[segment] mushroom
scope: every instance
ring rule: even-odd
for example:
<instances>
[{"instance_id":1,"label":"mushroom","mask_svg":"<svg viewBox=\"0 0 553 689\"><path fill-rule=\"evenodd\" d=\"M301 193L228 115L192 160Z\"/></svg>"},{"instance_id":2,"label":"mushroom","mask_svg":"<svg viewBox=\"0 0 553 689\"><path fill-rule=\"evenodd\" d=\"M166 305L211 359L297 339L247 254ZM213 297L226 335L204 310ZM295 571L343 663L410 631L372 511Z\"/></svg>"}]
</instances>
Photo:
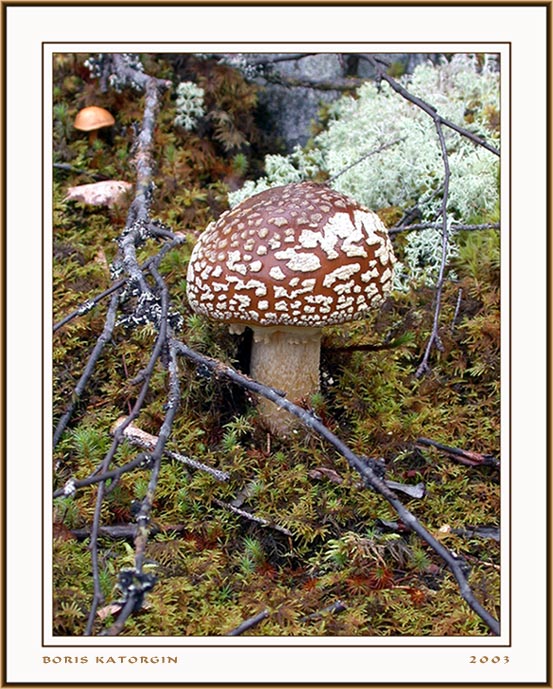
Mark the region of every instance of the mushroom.
<instances>
[{"instance_id":1,"label":"mushroom","mask_svg":"<svg viewBox=\"0 0 553 689\"><path fill-rule=\"evenodd\" d=\"M103 108L98 106L89 106L82 109L78 112L74 122L74 127L79 130L89 132L89 140L90 146L95 141L99 129L105 127L114 126L115 120L110 112Z\"/></svg>"},{"instance_id":2,"label":"mushroom","mask_svg":"<svg viewBox=\"0 0 553 689\"><path fill-rule=\"evenodd\" d=\"M284 392L291 401L301 401L319 390L319 371L321 332L323 326L342 323L363 317L370 309L379 305L391 288L395 258L387 230L377 215L346 196L324 185L304 182L269 189L247 199L223 214L202 233L192 252L187 275L187 296L192 309L213 319L228 322L232 332L238 333L249 327L254 332L249 374L256 380ZM257 403L263 424L272 432L285 436L294 426L294 417L265 398Z\"/></svg>"}]
</instances>

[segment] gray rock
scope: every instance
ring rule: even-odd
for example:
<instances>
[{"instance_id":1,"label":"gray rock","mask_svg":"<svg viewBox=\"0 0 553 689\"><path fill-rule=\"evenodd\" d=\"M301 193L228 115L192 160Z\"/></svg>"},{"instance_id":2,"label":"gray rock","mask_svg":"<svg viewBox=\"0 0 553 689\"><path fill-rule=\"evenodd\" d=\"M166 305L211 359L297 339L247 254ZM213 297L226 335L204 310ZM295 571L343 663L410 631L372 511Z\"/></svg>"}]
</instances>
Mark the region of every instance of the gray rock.
<instances>
[{"instance_id":1,"label":"gray rock","mask_svg":"<svg viewBox=\"0 0 553 689\"><path fill-rule=\"evenodd\" d=\"M429 61L436 64L440 57L440 54L428 53L381 53L377 56L392 65L397 64L403 73L409 74L413 72L416 67ZM361 54L358 58L357 70L357 75L361 78L375 78L375 71L372 65L362 57L365 54Z\"/></svg>"},{"instance_id":2,"label":"gray rock","mask_svg":"<svg viewBox=\"0 0 553 689\"><path fill-rule=\"evenodd\" d=\"M283 54L273 54L245 56L258 63L260 57L271 64L267 79L260 77L256 80L263 87L260 97L260 126L280 143L287 153L297 145L304 146L312 134L313 123L317 121L322 105L332 102L341 96L343 91L339 89L329 89L328 85L334 82L339 83L348 77L374 78L376 72L370 63L362 58L362 54L339 54L325 53L303 56ZM436 62L440 55L435 54L407 53L388 53L378 55L392 63L399 62L403 73L411 73L416 66L428 60ZM322 87L300 86L292 82L321 82ZM278 82L279 78L289 82L289 86Z\"/></svg>"},{"instance_id":3,"label":"gray rock","mask_svg":"<svg viewBox=\"0 0 553 689\"><path fill-rule=\"evenodd\" d=\"M304 146L310 137L312 124L317 118L322 105L331 102L340 96L341 91L294 85L285 85L261 79L259 83L263 84L260 102L263 119L261 126L279 140L288 152L298 145ZM345 68L340 55L334 54L318 54L294 60L273 63L271 67L274 77L292 81L325 82L339 81L344 78ZM272 58L283 56L273 54L265 57Z\"/></svg>"}]
</instances>

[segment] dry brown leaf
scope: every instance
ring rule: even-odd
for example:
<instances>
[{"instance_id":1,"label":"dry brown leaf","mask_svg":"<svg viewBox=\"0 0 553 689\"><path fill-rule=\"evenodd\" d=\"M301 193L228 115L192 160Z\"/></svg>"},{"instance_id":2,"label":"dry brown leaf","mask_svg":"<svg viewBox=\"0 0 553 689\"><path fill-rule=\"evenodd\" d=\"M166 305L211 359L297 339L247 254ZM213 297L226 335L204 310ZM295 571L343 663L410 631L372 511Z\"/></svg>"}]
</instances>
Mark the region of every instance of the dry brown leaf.
<instances>
[{"instance_id":1,"label":"dry brown leaf","mask_svg":"<svg viewBox=\"0 0 553 689\"><path fill-rule=\"evenodd\" d=\"M122 608L122 604L111 604L102 608L97 611L97 615L100 620L104 620L109 616L118 613Z\"/></svg>"},{"instance_id":2,"label":"dry brown leaf","mask_svg":"<svg viewBox=\"0 0 553 689\"><path fill-rule=\"evenodd\" d=\"M324 467L318 467L308 472L309 477L315 479L320 479L325 477L332 482L340 485L343 481L343 479L335 470Z\"/></svg>"}]
</instances>

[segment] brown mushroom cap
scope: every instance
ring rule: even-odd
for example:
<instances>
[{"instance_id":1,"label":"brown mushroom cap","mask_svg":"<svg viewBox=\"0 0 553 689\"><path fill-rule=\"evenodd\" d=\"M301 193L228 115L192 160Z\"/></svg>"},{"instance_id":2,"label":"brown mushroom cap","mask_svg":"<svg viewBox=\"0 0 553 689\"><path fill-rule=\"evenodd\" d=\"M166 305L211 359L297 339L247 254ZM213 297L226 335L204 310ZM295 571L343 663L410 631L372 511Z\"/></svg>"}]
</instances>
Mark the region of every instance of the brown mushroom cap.
<instances>
[{"instance_id":1,"label":"brown mushroom cap","mask_svg":"<svg viewBox=\"0 0 553 689\"><path fill-rule=\"evenodd\" d=\"M346 196L323 185L307 182L272 188L247 199L209 225L194 247L189 265L187 279L187 295L193 309L214 319L247 325L268 326L302 326L317 327L345 322L361 317L382 301L392 285L394 255L386 228L377 215Z\"/></svg>"},{"instance_id":2,"label":"brown mushroom cap","mask_svg":"<svg viewBox=\"0 0 553 689\"><path fill-rule=\"evenodd\" d=\"M88 106L79 111L75 119L74 126L77 129L83 131L93 131L103 127L112 126L115 122L115 120L111 113L104 109L98 106Z\"/></svg>"}]
</instances>

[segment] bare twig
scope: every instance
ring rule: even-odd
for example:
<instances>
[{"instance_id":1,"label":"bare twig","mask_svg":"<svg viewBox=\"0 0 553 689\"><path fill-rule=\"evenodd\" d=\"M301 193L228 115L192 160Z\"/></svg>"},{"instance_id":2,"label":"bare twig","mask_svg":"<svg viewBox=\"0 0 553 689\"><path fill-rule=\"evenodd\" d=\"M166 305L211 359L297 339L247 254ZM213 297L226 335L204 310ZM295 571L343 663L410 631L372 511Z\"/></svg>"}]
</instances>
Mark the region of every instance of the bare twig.
<instances>
[{"instance_id":1,"label":"bare twig","mask_svg":"<svg viewBox=\"0 0 553 689\"><path fill-rule=\"evenodd\" d=\"M53 495L53 499L74 494L78 489L99 483L103 483L110 481L112 486L124 473L129 472L147 463L147 458L142 454L131 461L115 469L94 474L84 479L79 480L71 479L67 482L64 488L54 491Z\"/></svg>"},{"instance_id":2,"label":"bare twig","mask_svg":"<svg viewBox=\"0 0 553 689\"><path fill-rule=\"evenodd\" d=\"M415 444L425 447L433 447L450 456L460 463L470 466L492 466L499 467L499 461L491 455L486 455L472 451L465 450L445 445L427 438L418 438Z\"/></svg>"},{"instance_id":3,"label":"bare twig","mask_svg":"<svg viewBox=\"0 0 553 689\"><path fill-rule=\"evenodd\" d=\"M134 539L136 532L136 523L133 522L120 524L100 526L99 533L101 536L114 539ZM186 533L187 527L182 524L171 524L162 527L156 524L151 523L149 528L150 536L160 533L167 534ZM91 528L70 529L71 535L78 539L84 539L90 537L91 533Z\"/></svg>"},{"instance_id":4,"label":"bare twig","mask_svg":"<svg viewBox=\"0 0 553 689\"><path fill-rule=\"evenodd\" d=\"M289 53L277 55L261 55L245 53L234 54L220 53L210 53L205 56L216 58L225 63L230 64L238 68L240 67L240 58L246 60L248 65L259 66L264 66L282 62L295 61L312 56L317 55L317 53Z\"/></svg>"},{"instance_id":5,"label":"bare twig","mask_svg":"<svg viewBox=\"0 0 553 689\"><path fill-rule=\"evenodd\" d=\"M213 502L219 506L262 526L270 528L280 532L288 536L294 535L287 529L255 515L247 511L241 509L229 503L227 503L216 498L213 498Z\"/></svg>"},{"instance_id":6,"label":"bare twig","mask_svg":"<svg viewBox=\"0 0 553 689\"><path fill-rule=\"evenodd\" d=\"M92 172L63 163L53 163L54 169L58 169L67 172L71 172L84 175L96 180L100 181L109 179L106 175L99 173L92 173Z\"/></svg>"},{"instance_id":7,"label":"bare twig","mask_svg":"<svg viewBox=\"0 0 553 689\"><path fill-rule=\"evenodd\" d=\"M54 333L59 329L74 319L87 313L93 309L98 303L108 296L121 289L126 284L126 278L115 282L106 290L92 298L87 300L72 312L67 315L52 327Z\"/></svg>"},{"instance_id":8,"label":"bare twig","mask_svg":"<svg viewBox=\"0 0 553 689\"><path fill-rule=\"evenodd\" d=\"M401 137L389 142L385 143L374 149L366 153L362 156L329 178L327 181L329 184L334 181L340 176L345 173L352 168L362 162L366 159L387 149L399 143L405 139L405 137Z\"/></svg>"},{"instance_id":9,"label":"bare twig","mask_svg":"<svg viewBox=\"0 0 553 689\"><path fill-rule=\"evenodd\" d=\"M53 438L53 447L56 447L68 424L74 412L78 402L84 392L105 346L111 340L115 324L116 313L119 301L119 296L116 292L112 296L106 317L103 330L101 334L98 338L92 352L77 384L73 392L71 401L59 421L56 427Z\"/></svg>"},{"instance_id":10,"label":"bare twig","mask_svg":"<svg viewBox=\"0 0 553 689\"><path fill-rule=\"evenodd\" d=\"M226 634L226 636L237 636L251 629L259 624L269 616L269 612L267 610L263 610L263 611L252 617L242 623L237 627Z\"/></svg>"},{"instance_id":11,"label":"bare twig","mask_svg":"<svg viewBox=\"0 0 553 689\"><path fill-rule=\"evenodd\" d=\"M230 477L228 473L211 467L203 463L176 452L165 449L163 454L194 469L208 473L213 476L216 480L223 482L228 481ZM158 437L144 431L132 423L127 425L123 432L127 440L133 444L149 450L153 449L158 441ZM113 433L126 419L126 417L120 417L115 423L112 429Z\"/></svg>"},{"instance_id":12,"label":"bare twig","mask_svg":"<svg viewBox=\"0 0 553 689\"><path fill-rule=\"evenodd\" d=\"M460 310L461 304L462 302L463 292L462 288L459 288L458 293L456 305L455 309L450 328L451 333L454 333L455 327Z\"/></svg>"},{"instance_id":13,"label":"bare twig","mask_svg":"<svg viewBox=\"0 0 553 689\"><path fill-rule=\"evenodd\" d=\"M132 591L129 595L116 620L109 628L100 632L99 636L116 636L122 631L128 618L137 608L140 597L140 593L137 591Z\"/></svg>"},{"instance_id":14,"label":"bare twig","mask_svg":"<svg viewBox=\"0 0 553 689\"><path fill-rule=\"evenodd\" d=\"M441 351L443 346L439 337L439 320L441 308L441 303L447 257L447 250L449 238L447 208L449 188L450 172L449 160L441 121L436 117L433 116L441 148L444 168L444 181L441 213L442 219L442 253L438 276L435 289L435 306L432 330L426 346L423 358L416 372L416 376L419 377L430 370L428 363L431 351L434 345Z\"/></svg>"},{"instance_id":15,"label":"bare twig","mask_svg":"<svg viewBox=\"0 0 553 689\"><path fill-rule=\"evenodd\" d=\"M305 88L323 91L333 91L346 92L353 91L361 86L367 80L354 77L349 77L337 78L330 80L323 80L303 78L296 78L287 76L274 72L264 73L264 79L269 82L288 88Z\"/></svg>"}]
</instances>

